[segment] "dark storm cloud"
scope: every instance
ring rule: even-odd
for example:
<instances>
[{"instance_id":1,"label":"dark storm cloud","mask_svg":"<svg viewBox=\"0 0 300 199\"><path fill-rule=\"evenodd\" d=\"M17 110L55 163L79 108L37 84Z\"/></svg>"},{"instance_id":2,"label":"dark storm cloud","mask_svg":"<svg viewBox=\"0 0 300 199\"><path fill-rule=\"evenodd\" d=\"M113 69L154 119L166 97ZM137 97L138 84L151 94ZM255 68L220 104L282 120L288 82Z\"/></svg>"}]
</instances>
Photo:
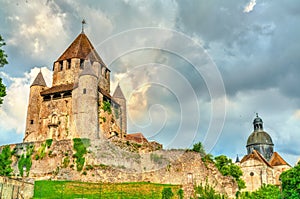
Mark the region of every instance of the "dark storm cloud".
<instances>
[{"instance_id":1,"label":"dark storm cloud","mask_svg":"<svg viewBox=\"0 0 300 199\"><path fill-rule=\"evenodd\" d=\"M298 24L300 23L299 11L300 3L297 1L291 1L287 2L283 5L271 1L257 2L253 12L249 13L242 13L243 8L247 2L243 1L211 1L207 2L197 1L179 2L179 7L178 24L185 33L191 35L195 34L204 40L209 51L216 62L224 78L227 94L233 95L244 90L279 88L283 94L292 97L299 97L300 92L294 85L300 84L300 79L294 77L300 74L300 58L299 54L300 50L300 28Z\"/></svg>"}]
</instances>

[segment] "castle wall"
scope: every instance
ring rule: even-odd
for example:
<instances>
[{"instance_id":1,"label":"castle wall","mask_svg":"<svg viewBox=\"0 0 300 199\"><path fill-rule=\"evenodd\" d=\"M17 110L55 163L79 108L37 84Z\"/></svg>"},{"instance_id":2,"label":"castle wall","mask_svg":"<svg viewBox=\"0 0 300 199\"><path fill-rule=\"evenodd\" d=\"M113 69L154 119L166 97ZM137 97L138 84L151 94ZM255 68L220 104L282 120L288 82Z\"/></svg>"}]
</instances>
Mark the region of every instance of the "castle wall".
<instances>
[{"instance_id":1,"label":"castle wall","mask_svg":"<svg viewBox=\"0 0 300 199\"><path fill-rule=\"evenodd\" d=\"M213 187L217 191L224 194L226 193L232 199L238 189L236 183L232 177L222 176L216 167L212 164L202 162L200 154L195 152L186 152L183 150L165 150L142 154L130 152L114 145L109 142L101 140L91 140L91 146L86 149L89 151L85 156L85 168L81 171L77 171L76 166L76 160L74 156L76 152L73 148L73 140L67 140L57 141L53 140L52 146L45 148L43 158L36 159L35 157L41 154L41 148L45 142L24 143L11 145L11 150L16 149L15 155L14 153L12 166L14 170L13 175L18 178L19 171L17 162L19 157L23 154L28 153L27 149L31 145L34 150L31 156L32 160L32 165L29 172L29 176L25 180L44 180L48 179L55 180L74 180L90 182L118 183L121 182L146 182L183 185L183 188L187 186L193 187L194 184L199 185L203 185L208 184ZM67 158L69 161L65 161Z\"/></svg>"}]
</instances>

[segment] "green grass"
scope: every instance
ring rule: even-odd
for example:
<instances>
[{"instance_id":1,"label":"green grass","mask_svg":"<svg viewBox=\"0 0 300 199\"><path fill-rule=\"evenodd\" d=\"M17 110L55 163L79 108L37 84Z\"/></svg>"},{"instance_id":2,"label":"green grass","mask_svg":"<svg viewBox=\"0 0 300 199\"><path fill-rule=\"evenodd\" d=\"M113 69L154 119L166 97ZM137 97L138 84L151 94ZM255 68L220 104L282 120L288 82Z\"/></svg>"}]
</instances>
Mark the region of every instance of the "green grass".
<instances>
[{"instance_id":1,"label":"green grass","mask_svg":"<svg viewBox=\"0 0 300 199\"><path fill-rule=\"evenodd\" d=\"M163 188L171 188L175 199L177 196L176 194L181 187L177 185L159 184L143 182L131 183L117 183L113 184L103 183L90 183L71 181L36 181L34 188L34 199L40 199L44 198L51 199L61 198L66 199L83 198L92 199L96 198L107 199L160 199Z\"/></svg>"}]
</instances>

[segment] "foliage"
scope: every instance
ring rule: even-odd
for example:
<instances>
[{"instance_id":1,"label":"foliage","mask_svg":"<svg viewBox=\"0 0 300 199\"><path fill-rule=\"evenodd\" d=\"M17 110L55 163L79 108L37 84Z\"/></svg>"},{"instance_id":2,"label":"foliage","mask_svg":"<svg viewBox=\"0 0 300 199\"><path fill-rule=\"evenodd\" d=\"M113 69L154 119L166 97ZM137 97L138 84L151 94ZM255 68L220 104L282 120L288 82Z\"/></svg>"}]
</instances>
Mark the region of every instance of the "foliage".
<instances>
[{"instance_id":1,"label":"foliage","mask_svg":"<svg viewBox=\"0 0 300 199\"><path fill-rule=\"evenodd\" d=\"M183 199L184 197L184 193L182 189L180 189L177 191L178 199Z\"/></svg>"},{"instance_id":2,"label":"foliage","mask_svg":"<svg viewBox=\"0 0 300 199\"><path fill-rule=\"evenodd\" d=\"M279 187L270 184L266 185L264 184L261 188L256 191L250 193L248 192L242 192L239 198L244 199L277 199L282 198L279 196L281 196Z\"/></svg>"},{"instance_id":3,"label":"foliage","mask_svg":"<svg viewBox=\"0 0 300 199\"><path fill-rule=\"evenodd\" d=\"M163 162L163 157L164 156L160 155L154 153L151 153L150 156L151 161L155 162L153 163L162 164Z\"/></svg>"},{"instance_id":4,"label":"foliage","mask_svg":"<svg viewBox=\"0 0 300 199\"><path fill-rule=\"evenodd\" d=\"M200 153L201 157L204 157L206 154L205 150L201 142L197 142L199 143L194 144L192 150L193 151Z\"/></svg>"},{"instance_id":5,"label":"foliage","mask_svg":"<svg viewBox=\"0 0 300 199\"><path fill-rule=\"evenodd\" d=\"M3 99L2 98L6 96L6 88L4 84L2 83L2 79L0 76L0 105L3 103Z\"/></svg>"},{"instance_id":6,"label":"foliage","mask_svg":"<svg viewBox=\"0 0 300 199\"><path fill-rule=\"evenodd\" d=\"M76 158L76 165L77 171L81 171L83 168L85 161L84 155L87 153L87 149L86 148L90 146L90 141L91 140L87 139L74 138L73 141L73 147L76 152L74 155L74 158Z\"/></svg>"},{"instance_id":7,"label":"foliage","mask_svg":"<svg viewBox=\"0 0 300 199\"><path fill-rule=\"evenodd\" d=\"M70 162L70 161L69 157L65 157L63 160L63 168L67 168Z\"/></svg>"},{"instance_id":8,"label":"foliage","mask_svg":"<svg viewBox=\"0 0 300 199\"><path fill-rule=\"evenodd\" d=\"M102 105L102 109L106 112L108 112L110 115L112 113L111 106L110 102L108 101L103 101Z\"/></svg>"},{"instance_id":9,"label":"foliage","mask_svg":"<svg viewBox=\"0 0 300 199\"><path fill-rule=\"evenodd\" d=\"M174 195L171 188L167 187L169 188L164 188L162 191L162 199L171 199L173 196Z\"/></svg>"},{"instance_id":10,"label":"foliage","mask_svg":"<svg viewBox=\"0 0 300 199\"><path fill-rule=\"evenodd\" d=\"M289 198L293 199L300 198L300 162L298 162L298 164L294 167L282 173L280 176L281 181L282 185L282 193L284 198Z\"/></svg>"},{"instance_id":11,"label":"foliage","mask_svg":"<svg viewBox=\"0 0 300 199\"><path fill-rule=\"evenodd\" d=\"M214 158L212 154L206 154L203 158L202 156L202 161L205 163L209 162L212 163L214 162L214 159L212 158Z\"/></svg>"},{"instance_id":12,"label":"foliage","mask_svg":"<svg viewBox=\"0 0 300 199\"><path fill-rule=\"evenodd\" d=\"M231 176L235 179L238 184L239 190L240 190L246 187L245 184L245 182L240 178L243 174L241 170L237 165L233 164L231 159L227 158L225 155L221 155L216 157L215 158L215 164L218 169L222 174L222 175L227 176Z\"/></svg>"},{"instance_id":13,"label":"foliage","mask_svg":"<svg viewBox=\"0 0 300 199\"><path fill-rule=\"evenodd\" d=\"M223 195L216 192L212 187L207 184L204 186L200 185L200 186L195 187L195 193L197 197L195 198L200 199L223 199L227 197Z\"/></svg>"},{"instance_id":14,"label":"foliage","mask_svg":"<svg viewBox=\"0 0 300 199\"><path fill-rule=\"evenodd\" d=\"M26 148L26 152L25 156L23 153L22 155L18 162L18 168L21 176L23 176L24 169L23 169L24 167L27 174L28 177L29 173L29 172L31 168L32 164L31 156L32 156L34 150L34 146L32 145L28 145Z\"/></svg>"},{"instance_id":15,"label":"foliage","mask_svg":"<svg viewBox=\"0 0 300 199\"><path fill-rule=\"evenodd\" d=\"M7 44L4 42L4 40L0 34L0 67L2 67L7 64L8 64L7 57L7 55L6 55L4 50L1 48Z\"/></svg>"},{"instance_id":16,"label":"foliage","mask_svg":"<svg viewBox=\"0 0 300 199\"><path fill-rule=\"evenodd\" d=\"M42 143L40 148L38 150L36 155L35 156L35 160L42 159L45 157L46 144Z\"/></svg>"},{"instance_id":17,"label":"foliage","mask_svg":"<svg viewBox=\"0 0 300 199\"><path fill-rule=\"evenodd\" d=\"M46 199L62 198L66 199L83 198L98 198L105 199L120 198L124 199L141 198L145 199L162 198L162 190L165 188L171 188L172 193L176 193L180 189L180 185L175 185L161 184L142 182L116 183L93 183L70 181L52 181L46 180L44 181L35 181L34 190L34 199Z\"/></svg>"},{"instance_id":18,"label":"foliage","mask_svg":"<svg viewBox=\"0 0 300 199\"><path fill-rule=\"evenodd\" d=\"M0 67L2 67L7 64L8 64L7 57L7 56L2 48L2 46L6 45L6 44L3 39L1 35L0 36ZM2 83L2 79L0 76L0 106L3 102L3 99L2 99L5 95L6 97L6 88L4 84Z\"/></svg>"},{"instance_id":19,"label":"foliage","mask_svg":"<svg viewBox=\"0 0 300 199\"><path fill-rule=\"evenodd\" d=\"M11 159L13 151L10 150L10 146L8 145L4 147L3 147L2 151L0 155L0 176L10 176L13 170L11 167L12 160Z\"/></svg>"},{"instance_id":20,"label":"foliage","mask_svg":"<svg viewBox=\"0 0 300 199\"><path fill-rule=\"evenodd\" d=\"M50 148L52 144L53 140L54 139L48 139L47 138L46 143L47 148Z\"/></svg>"}]
</instances>

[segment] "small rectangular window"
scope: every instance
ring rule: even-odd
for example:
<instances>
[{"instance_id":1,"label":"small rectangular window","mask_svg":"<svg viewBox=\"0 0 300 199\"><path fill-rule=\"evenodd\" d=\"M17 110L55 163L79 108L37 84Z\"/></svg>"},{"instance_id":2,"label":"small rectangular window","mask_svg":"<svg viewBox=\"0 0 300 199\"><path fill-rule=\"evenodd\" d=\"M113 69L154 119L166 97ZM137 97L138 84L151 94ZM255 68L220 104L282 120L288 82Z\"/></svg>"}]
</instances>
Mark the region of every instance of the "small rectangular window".
<instances>
[{"instance_id":1,"label":"small rectangular window","mask_svg":"<svg viewBox=\"0 0 300 199\"><path fill-rule=\"evenodd\" d=\"M34 120L30 120L30 124L34 124Z\"/></svg>"},{"instance_id":2,"label":"small rectangular window","mask_svg":"<svg viewBox=\"0 0 300 199\"><path fill-rule=\"evenodd\" d=\"M84 59L80 59L80 69L84 69Z\"/></svg>"},{"instance_id":3,"label":"small rectangular window","mask_svg":"<svg viewBox=\"0 0 300 199\"><path fill-rule=\"evenodd\" d=\"M86 88L83 89L83 94L86 94Z\"/></svg>"},{"instance_id":4,"label":"small rectangular window","mask_svg":"<svg viewBox=\"0 0 300 199\"><path fill-rule=\"evenodd\" d=\"M68 59L67 62L67 69L71 69L71 59Z\"/></svg>"},{"instance_id":5,"label":"small rectangular window","mask_svg":"<svg viewBox=\"0 0 300 199\"><path fill-rule=\"evenodd\" d=\"M63 69L63 61L60 61L59 64L59 70L62 71Z\"/></svg>"}]
</instances>

